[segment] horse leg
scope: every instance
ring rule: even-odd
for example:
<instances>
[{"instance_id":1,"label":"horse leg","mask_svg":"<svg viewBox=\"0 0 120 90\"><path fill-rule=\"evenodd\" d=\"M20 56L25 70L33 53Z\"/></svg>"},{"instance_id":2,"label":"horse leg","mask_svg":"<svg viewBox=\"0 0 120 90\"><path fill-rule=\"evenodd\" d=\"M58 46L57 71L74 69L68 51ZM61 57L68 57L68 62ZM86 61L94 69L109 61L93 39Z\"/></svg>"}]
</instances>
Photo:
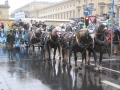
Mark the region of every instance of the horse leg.
<instances>
[{"instance_id":1,"label":"horse leg","mask_svg":"<svg viewBox=\"0 0 120 90\"><path fill-rule=\"evenodd\" d=\"M62 46L58 45L59 56L59 60L61 60L61 47Z\"/></svg>"},{"instance_id":2,"label":"horse leg","mask_svg":"<svg viewBox=\"0 0 120 90\"><path fill-rule=\"evenodd\" d=\"M71 69L72 65L71 67L71 62L72 50L70 48L69 55L69 66Z\"/></svg>"},{"instance_id":3,"label":"horse leg","mask_svg":"<svg viewBox=\"0 0 120 90\"><path fill-rule=\"evenodd\" d=\"M99 64L99 70L102 70L102 65L101 67L102 61L102 59L103 53L100 53Z\"/></svg>"},{"instance_id":4,"label":"horse leg","mask_svg":"<svg viewBox=\"0 0 120 90\"><path fill-rule=\"evenodd\" d=\"M91 51L88 51L88 65L90 65L90 61Z\"/></svg>"},{"instance_id":5,"label":"horse leg","mask_svg":"<svg viewBox=\"0 0 120 90\"><path fill-rule=\"evenodd\" d=\"M74 51L74 55L75 65L76 70L77 68L77 58L76 51Z\"/></svg>"},{"instance_id":6,"label":"horse leg","mask_svg":"<svg viewBox=\"0 0 120 90\"><path fill-rule=\"evenodd\" d=\"M55 61L56 49L58 48L55 47L54 49L54 53L53 60Z\"/></svg>"},{"instance_id":7,"label":"horse leg","mask_svg":"<svg viewBox=\"0 0 120 90\"><path fill-rule=\"evenodd\" d=\"M47 49L49 57L50 58L48 58L50 62L51 58L50 53L50 45L48 45L48 51Z\"/></svg>"},{"instance_id":8,"label":"horse leg","mask_svg":"<svg viewBox=\"0 0 120 90\"><path fill-rule=\"evenodd\" d=\"M79 69L82 69L84 58L84 53L82 53L82 61L80 65Z\"/></svg>"},{"instance_id":9,"label":"horse leg","mask_svg":"<svg viewBox=\"0 0 120 90\"><path fill-rule=\"evenodd\" d=\"M95 63L95 68L93 69L98 70L97 63L97 58L96 51L94 49L93 52Z\"/></svg>"}]
</instances>

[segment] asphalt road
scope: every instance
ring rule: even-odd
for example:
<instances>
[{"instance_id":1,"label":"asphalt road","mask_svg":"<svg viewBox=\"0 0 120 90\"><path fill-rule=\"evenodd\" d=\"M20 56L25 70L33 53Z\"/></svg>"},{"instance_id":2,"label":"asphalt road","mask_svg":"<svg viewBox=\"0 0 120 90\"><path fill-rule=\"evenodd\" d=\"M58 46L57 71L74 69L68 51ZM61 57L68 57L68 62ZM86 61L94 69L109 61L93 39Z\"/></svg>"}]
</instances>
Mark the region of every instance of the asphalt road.
<instances>
[{"instance_id":1,"label":"asphalt road","mask_svg":"<svg viewBox=\"0 0 120 90\"><path fill-rule=\"evenodd\" d=\"M40 58L40 56L37 50L35 55L28 54L28 53L26 50L22 49L14 49L12 53L9 56L7 48L5 46L1 45L0 48L0 90L120 90L120 59L119 57L115 58L116 57L110 58L109 59L106 55L105 58L103 60L102 68L103 68L102 72L97 72L93 70L94 61L92 57L91 58L91 66L88 68L87 69L84 65L81 71L80 69L78 72L75 70L73 56L72 59L72 68L70 69L62 66L62 61L57 59L56 58L56 63L45 61ZM81 59L79 57L78 64L81 62Z\"/></svg>"}]
</instances>

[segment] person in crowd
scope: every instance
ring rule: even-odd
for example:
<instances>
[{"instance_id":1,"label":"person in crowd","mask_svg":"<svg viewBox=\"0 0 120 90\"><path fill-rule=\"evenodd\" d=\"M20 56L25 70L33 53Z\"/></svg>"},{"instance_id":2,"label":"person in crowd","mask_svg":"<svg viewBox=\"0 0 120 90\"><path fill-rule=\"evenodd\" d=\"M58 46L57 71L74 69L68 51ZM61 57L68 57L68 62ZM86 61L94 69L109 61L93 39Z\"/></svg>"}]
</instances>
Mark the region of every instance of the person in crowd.
<instances>
[{"instance_id":1,"label":"person in crowd","mask_svg":"<svg viewBox=\"0 0 120 90\"><path fill-rule=\"evenodd\" d=\"M41 27L43 31L46 31L46 26L48 25L46 25L44 20L43 19Z\"/></svg>"},{"instance_id":2,"label":"person in crowd","mask_svg":"<svg viewBox=\"0 0 120 90\"><path fill-rule=\"evenodd\" d=\"M24 25L22 23L19 28L19 37L20 39L24 38L24 31L25 33Z\"/></svg>"},{"instance_id":3,"label":"person in crowd","mask_svg":"<svg viewBox=\"0 0 120 90\"><path fill-rule=\"evenodd\" d=\"M18 29L16 24L14 24L13 27L13 33L16 37L18 30Z\"/></svg>"},{"instance_id":4,"label":"person in crowd","mask_svg":"<svg viewBox=\"0 0 120 90\"><path fill-rule=\"evenodd\" d=\"M31 20L29 24L29 30L31 30L32 32L32 28L33 20Z\"/></svg>"},{"instance_id":5,"label":"person in crowd","mask_svg":"<svg viewBox=\"0 0 120 90\"><path fill-rule=\"evenodd\" d=\"M116 32L113 33L113 38L114 50L114 54L117 55L118 51L119 41L118 36Z\"/></svg>"},{"instance_id":6,"label":"person in crowd","mask_svg":"<svg viewBox=\"0 0 120 90\"><path fill-rule=\"evenodd\" d=\"M107 36L108 45L108 49L110 53L111 51L111 34L110 32Z\"/></svg>"},{"instance_id":7,"label":"person in crowd","mask_svg":"<svg viewBox=\"0 0 120 90\"><path fill-rule=\"evenodd\" d=\"M43 22L39 21L38 26L38 28L41 28L42 27L42 23Z\"/></svg>"},{"instance_id":8,"label":"person in crowd","mask_svg":"<svg viewBox=\"0 0 120 90\"><path fill-rule=\"evenodd\" d=\"M4 24L2 22L1 27L3 31L4 34Z\"/></svg>"},{"instance_id":9,"label":"person in crowd","mask_svg":"<svg viewBox=\"0 0 120 90\"><path fill-rule=\"evenodd\" d=\"M24 22L24 26L23 26L25 30L29 30L29 24L25 23Z\"/></svg>"},{"instance_id":10,"label":"person in crowd","mask_svg":"<svg viewBox=\"0 0 120 90\"><path fill-rule=\"evenodd\" d=\"M2 30L3 32L2 26L0 26L0 37L2 37Z\"/></svg>"},{"instance_id":11,"label":"person in crowd","mask_svg":"<svg viewBox=\"0 0 120 90\"><path fill-rule=\"evenodd\" d=\"M19 24L19 28L22 24L23 26L23 21L20 19Z\"/></svg>"},{"instance_id":12,"label":"person in crowd","mask_svg":"<svg viewBox=\"0 0 120 90\"><path fill-rule=\"evenodd\" d=\"M10 32L7 36L7 40L6 40L8 44L8 51L11 52L12 52L13 48L13 45L15 41L15 37L12 30L10 30Z\"/></svg>"}]
</instances>

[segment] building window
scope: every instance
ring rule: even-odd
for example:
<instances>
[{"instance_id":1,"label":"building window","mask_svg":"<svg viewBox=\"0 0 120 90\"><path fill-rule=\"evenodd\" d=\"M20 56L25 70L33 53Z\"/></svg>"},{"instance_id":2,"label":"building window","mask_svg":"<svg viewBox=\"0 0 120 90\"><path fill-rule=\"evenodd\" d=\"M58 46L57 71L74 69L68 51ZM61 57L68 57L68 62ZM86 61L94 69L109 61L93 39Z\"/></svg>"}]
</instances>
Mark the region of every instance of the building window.
<instances>
[{"instance_id":1,"label":"building window","mask_svg":"<svg viewBox=\"0 0 120 90\"><path fill-rule=\"evenodd\" d=\"M67 20L69 17L68 16L68 12L67 15Z\"/></svg>"},{"instance_id":2,"label":"building window","mask_svg":"<svg viewBox=\"0 0 120 90\"><path fill-rule=\"evenodd\" d=\"M75 17L75 9L73 12L73 17Z\"/></svg>"},{"instance_id":3,"label":"building window","mask_svg":"<svg viewBox=\"0 0 120 90\"><path fill-rule=\"evenodd\" d=\"M103 15L104 11L104 6L100 6L100 15Z\"/></svg>"},{"instance_id":4,"label":"building window","mask_svg":"<svg viewBox=\"0 0 120 90\"><path fill-rule=\"evenodd\" d=\"M64 14L64 20L65 18L65 12Z\"/></svg>"}]
</instances>

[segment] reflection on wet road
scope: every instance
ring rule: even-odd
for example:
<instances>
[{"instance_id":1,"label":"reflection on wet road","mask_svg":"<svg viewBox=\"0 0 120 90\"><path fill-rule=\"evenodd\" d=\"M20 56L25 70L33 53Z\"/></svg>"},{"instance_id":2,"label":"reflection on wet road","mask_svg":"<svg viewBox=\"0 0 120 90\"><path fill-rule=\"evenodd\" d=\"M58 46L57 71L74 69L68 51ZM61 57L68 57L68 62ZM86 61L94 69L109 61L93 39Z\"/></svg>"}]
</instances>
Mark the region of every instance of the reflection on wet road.
<instances>
[{"instance_id":1,"label":"reflection on wet road","mask_svg":"<svg viewBox=\"0 0 120 90\"><path fill-rule=\"evenodd\" d=\"M62 63L60 60L56 60L57 62L55 63L51 61L50 62L41 60L40 57L40 56L29 55L26 50L14 50L10 56L9 57L8 52L6 48L5 47L1 47L0 50L0 90L43 90L119 90L120 88L120 73L115 72L110 70L105 69L100 73L93 71L93 66L92 66L89 68L87 68L83 67L81 71L80 69L77 73L74 69L74 67L73 68L69 69L64 67L62 67ZM120 61L118 60L111 61L107 60L103 62L103 66L107 68L110 68L115 70L120 71ZM114 83L112 86L111 83ZM74 65L74 63L73 62L73 67Z\"/></svg>"}]
</instances>

